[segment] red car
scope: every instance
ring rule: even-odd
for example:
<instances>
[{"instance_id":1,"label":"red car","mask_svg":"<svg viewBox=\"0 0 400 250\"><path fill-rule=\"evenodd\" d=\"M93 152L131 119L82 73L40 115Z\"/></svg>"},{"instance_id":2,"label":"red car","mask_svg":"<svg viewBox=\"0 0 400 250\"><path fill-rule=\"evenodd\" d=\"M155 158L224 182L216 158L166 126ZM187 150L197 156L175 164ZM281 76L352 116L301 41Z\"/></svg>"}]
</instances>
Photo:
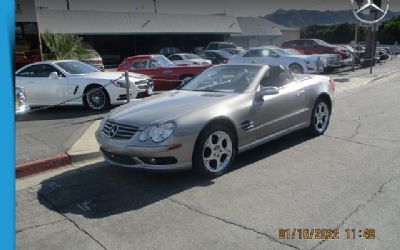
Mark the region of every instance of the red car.
<instances>
[{"instance_id":1,"label":"red car","mask_svg":"<svg viewBox=\"0 0 400 250\"><path fill-rule=\"evenodd\" d=\"M41 61L40 50L38 49L34 50L23 50L15 51L15 69L18 69L24 66L32 63L39 62Z\"/></svg>"},{"instance_id":2,"label":"red car","mask_svg":"<svg viewBox=\"0 0 400 250\"><path fill-rule=\"evenodd\" d=\"M294 40L288 41L282 44L281 48L288 48L295 49L301 53L306 55L315 54L338 54L341 56L341 60L343 61L351 59L351 55L346 49L342 47L329 44L322 40L318 39L297 39L299 40Z\"/></svg>"},{"instance_id":3,"label":"red car","mask_svg":"<svg viewBox=\"0 0 400 250\"><path fill-rule=\"evenodd\" d=\"M176 88L183 79L193 76L207 69L211 65L194 65L176 66L168 59L162 55L139 55L137 56L129 57L124 60L119 66L117 70L120 71L128 71L149 76L153 79L154 83L154 90L170 90Z\"/></svg>"}]
</instances>

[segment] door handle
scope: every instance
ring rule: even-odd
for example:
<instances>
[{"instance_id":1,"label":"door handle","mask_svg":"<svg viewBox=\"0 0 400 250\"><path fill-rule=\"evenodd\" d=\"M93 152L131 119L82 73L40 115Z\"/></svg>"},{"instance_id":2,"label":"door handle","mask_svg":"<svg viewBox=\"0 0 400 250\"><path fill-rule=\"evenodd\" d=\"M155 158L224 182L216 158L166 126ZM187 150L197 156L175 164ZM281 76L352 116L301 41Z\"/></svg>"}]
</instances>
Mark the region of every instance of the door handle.
<instances>
[{"instance_id":1,"label":"door handle","mask_svg":"<svg viewBox=\"0 0 400 250\"><path fill-rule=\"evenodd\" d=\"M301 90L299 91L298 91L296 95L299 96L303 95L305 92L305 90Z\"/></svg>"}]
</instances>

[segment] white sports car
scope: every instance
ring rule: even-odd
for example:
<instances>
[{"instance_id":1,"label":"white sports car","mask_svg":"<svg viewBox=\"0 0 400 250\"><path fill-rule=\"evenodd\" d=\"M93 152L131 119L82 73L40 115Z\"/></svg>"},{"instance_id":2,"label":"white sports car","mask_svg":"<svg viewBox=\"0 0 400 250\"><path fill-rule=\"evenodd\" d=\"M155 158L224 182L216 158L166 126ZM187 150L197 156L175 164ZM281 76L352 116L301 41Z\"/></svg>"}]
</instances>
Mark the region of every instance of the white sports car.
<instances>
[{"instance_id":1,"label":"white sports car","mask_svg":"<svg viewBox=\"0 0 400 250\"><path fill-rule=\"evenodd\" d=\"M253 48L248 51L237 56L230 58L228 64L256 64L275 65L277 66L282 65L287 67L294 73L307 74L320 73L323 69L322 67L318 67L318 58L301 55L295 55L291 54L284 50L280 48L272 46L265 46L263 47Z\"/></svg>"},{"instance_id":2,"label":"white sports car","mask_svg":"<svg viewBox=\"0 0 400 250\"><path fill-rule=\"evenodd\" d=\"M178 54L174 54L168 57L168 59L172 61L175 65L210 65L212 64L211 60L204 59L197 55L188 53L182 53Z\"/></svg>"},{"instance_id":3,"label":"white sports car","mask_svg":"<svg viewBox=\"0 0 400 250\"><path fill-rule=\"evenodd\" d=\"M30 106L43 106L59 104L66 105L84 105L93 110L102 110L111 105L123 104L127 101L125 78L122 72L102 72L95 68L79 61L73 60L59 60L57 61L45 61L28 65L18 70L15 79L17 87L23 87L27 93L26 103ZM133 73L129 73L130 89L130 99L134 99L138 96L147 96L153 94L154 85L152 79L146 76Z\"/></svg>"}]
</instances>

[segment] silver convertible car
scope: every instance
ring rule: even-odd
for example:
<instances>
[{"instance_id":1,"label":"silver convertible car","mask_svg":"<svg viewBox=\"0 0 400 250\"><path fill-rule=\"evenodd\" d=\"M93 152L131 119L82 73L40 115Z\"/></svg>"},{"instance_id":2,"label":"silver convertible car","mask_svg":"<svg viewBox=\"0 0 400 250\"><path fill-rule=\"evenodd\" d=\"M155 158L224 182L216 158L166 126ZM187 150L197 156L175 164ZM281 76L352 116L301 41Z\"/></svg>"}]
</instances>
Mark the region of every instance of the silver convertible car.
<instances>
[{"instance_id":1,"label":"silver convertible car","mask_svg":"<svg viewBox=\"0 0 400 250\"><path fill-rule=\"evenodd\" d=\"M210 177L221 175L231 167L236 155L272 140L297 130L304 129L317 136L325 132L329 124L335 87L335 82L328 77L313 75L294 75L284 66L253 65L229 65L215 66L201 73L194 78L184 82L177 89L121 106L110 112L102 121L96 133L96 137L106 161L112 165L159 170L192 168Z\"/></svg>"}]
</instances>

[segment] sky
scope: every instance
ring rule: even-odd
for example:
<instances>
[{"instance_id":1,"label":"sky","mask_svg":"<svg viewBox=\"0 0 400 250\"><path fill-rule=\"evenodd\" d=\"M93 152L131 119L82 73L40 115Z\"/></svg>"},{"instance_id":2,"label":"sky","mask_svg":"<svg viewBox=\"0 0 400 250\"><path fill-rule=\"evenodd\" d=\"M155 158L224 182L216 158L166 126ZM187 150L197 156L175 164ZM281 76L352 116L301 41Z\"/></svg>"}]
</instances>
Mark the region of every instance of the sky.
<instances>
[{"instance_id":1,"label":"sky","mask_svg":"<svg viewBox=\"0 0 400 250\"><path fill-rule=\"evenodd\" d=\"M279 9L297 9L320 10L345 10L351 8L351 0L156 0L158 12L180 13L197 14L204 14L225 13L236 16L262 16L273 12ZM144 8L146 9L154 7L152 0L141 0L137 2L137 8ZM390 0L391 10L396 11L400 11L400 0Z\"/></svg>"}]
</instances>

